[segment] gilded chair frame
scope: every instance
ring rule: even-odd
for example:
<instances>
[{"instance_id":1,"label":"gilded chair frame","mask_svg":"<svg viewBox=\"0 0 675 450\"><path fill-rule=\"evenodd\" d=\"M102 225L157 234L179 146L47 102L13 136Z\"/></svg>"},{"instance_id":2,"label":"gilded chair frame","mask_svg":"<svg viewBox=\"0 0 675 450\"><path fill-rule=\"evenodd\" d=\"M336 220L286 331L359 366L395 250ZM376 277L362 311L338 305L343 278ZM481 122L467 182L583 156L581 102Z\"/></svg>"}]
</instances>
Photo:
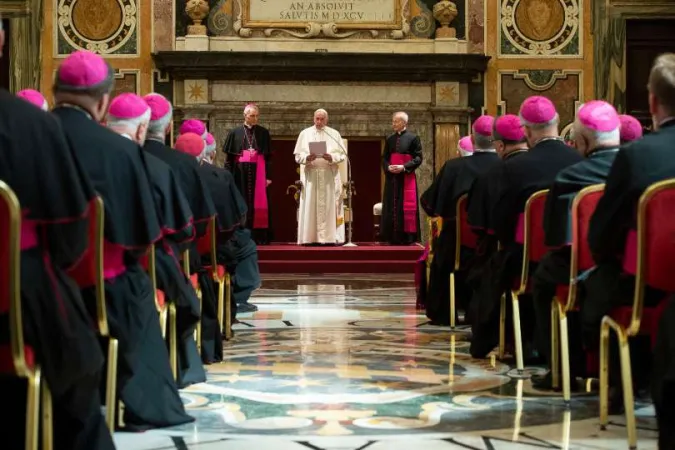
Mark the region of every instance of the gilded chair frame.
<instances>
[{"instance_id":1,"label":"gilded chair frame","mask_svg":"<svg viewBox=\"0 0 675 450\"><path fill-rule=\"evenodd\" d=\"M433 262L435 251L433 243L434 237L438 235L441 231L443 227L443 218L439 217L428 217L427 221L429 233L429 251L427 256L426 267L426 281L427 293L430 286L430 282L431 268Z\"/></svg>"},{"instance_id":2,"label":"gilded chair frame","mask_svg":"<svg viewBox=\"0 0 675 450\"><path fill-rule=\"evenodd\" d=\"M33 368L29 367L25 354L25 343L23 330L21 292L21 272L20 268L21 254L21 209L18 198L12 189L4 182L0 180L0 200L6 204L9 216L8 229L9 241L3 243L8 248L10 263L8 269L9 325L10 345L13 365L16 376L27 380L26 416L25 439L25 450L37 450L39 445L38 438L40 415L41 370L37 363ZM43 428L43 442L48 444L52 441L46 432L51 430L51 424ZM49 400L49 392L42 389L42 396ZM46 415L43 410L43 420L51 415L51 411Z\"/></svg>"},{"instance_id":3,"label":"gilded chair frame","mask_svg":"<svg viewBox=\"0 0 675 450\"><path fill-rule=\"evenodd\" d=\"M629 342L629 338L636 336L640 330L644 304L644 292L646 284L647 266L646 256L647 234L647 213L650 201L657 194L663 191L675 189L675 178L654 183L648 187L639 199L637 211L637 268L635 276L635 284L634 297L630 324L626 327L608 316L604 316L601 323L600 336L600 421L601 429L605 429L608 422L608 401L609 343L610 329L617 334L620 355L623 393L629 448L637 448L637 435Z\"/></svg>"},{"instance_id":4,"label":"gilded chair frame","mask_svg":"<svg viewBox=\"0 0 675 450\"><path fill-rule=\"evenodd\" d=\"M529 255L531 243L532 228L531 221L531 206L533 202L541 197L548 195L549 189L534 192L527 200L524 211L524 229L523 258L520 283L517 289L510 289L513 312L514 344L516 356L516 367L519 375L523 375L524 367L522 341L519 306L519 295L525 293L527 289L529 277ZM500 315L505 313L505 307L501 307Z\"/></svg>"},{"instance_id":5,"label":"gilded chair frame","mask_svg":"<svg viewBox=\"0 0 675 450\"><path fill-rule=\"evenodd\" d=\"M454 329L456 325L456 303L455 280L455 272L459 270L461 265L461 256L462 234L461 226L462 208L464 204L468 201L468 194L463 194L458 199L455 206L455 247L454 264L453 269L450 274L450 325L451 329Z\"/></svg>"},{"instance_id":6,"label":"gilded chair frame","mask_svg":"<svg viewBox=\"0 0 675 450\"><path fill-rule=\"evenodd\" d=\"M163 338L167 339L167 323L169 327L168 337L169 357L170 364L174 380L178 380L178 359L177 350L178 346L177 331L177 318L176 305L165 298L165 303L162 307L159 302L156 272L156 252L155 243L149 247L148 254L148 271L150 275L154 298L157 310L159 314L160 325Z\"/></svg>"},{"instance_id":7,"label":"gilded chair frame","mask_svg":"<svg viewBox=\"0 0 675 450\"><path fill-rule=\"evenodd\" d=\"M564 304L557 298L551 303L551 351L552 359L551 368L554 379L554 387L559 385L558 375L559 363L562 362L562 376L563 398L567 406L571 399L571 384L567 314L575 309L577 295L579 268L579 248L582 237L580 234L578 213L581 203L588 195L604 191L605 184L601 183L588 186L579 191L574 198L571 209L571 220L572 234L569 287L567 300Z\"/></svg>"},{"instance_id":8,"label":"gilded chair frame","mask_svg":"<svg viewBox=\"0 0 675 450\"><path fill-rule=\"evenodd\" d=\"M201 343L202 327L201 323L202 303L202 293L198 283L196 286L193 286L194 289L199 302L199 310L200 318L196 325L195 334L195 339L198 351L201 355ZM191 284L190 259L190 251L191 250L187 249L182 252L182 268L184 273L189 283Z\"/></svg>"},{"instance_id":9,"label":"gilded chair frame","mask_svg":"<svg viewBox=\"0 0 675 450\"><path fill-rule=\"evenodd\" d=\"M213 216L209 221L208 227L210 239L209 246L210 246L209 253L211 271L213 280L217 282L218 286L218 319L221 329L225 329L225 339L229 341L232 337L231 302L231 278L226 269L223 277L219 277L217 257L217 233L218 229L216 216Z\"/></svg>"}]
</instances>

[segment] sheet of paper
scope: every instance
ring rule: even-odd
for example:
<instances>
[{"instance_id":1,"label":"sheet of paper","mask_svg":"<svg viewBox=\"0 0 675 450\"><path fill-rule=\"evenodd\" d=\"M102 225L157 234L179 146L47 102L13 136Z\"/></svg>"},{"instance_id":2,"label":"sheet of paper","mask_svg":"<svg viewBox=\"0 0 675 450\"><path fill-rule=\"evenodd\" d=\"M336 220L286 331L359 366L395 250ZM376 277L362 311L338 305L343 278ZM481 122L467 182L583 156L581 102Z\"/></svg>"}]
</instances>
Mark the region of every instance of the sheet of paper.
<instances>
[{"instance_id":1,"label":"sheet of paper","mask_svg":"<svg viewBox=\"0 0 675 450\"><path fill-rule=\"evenodd\" d=\"M315 142L309 142L309 146L310 154L313 154L319 156L323 156L327 151L326 141L317 141Z\"/></svg>"}]
</instances>

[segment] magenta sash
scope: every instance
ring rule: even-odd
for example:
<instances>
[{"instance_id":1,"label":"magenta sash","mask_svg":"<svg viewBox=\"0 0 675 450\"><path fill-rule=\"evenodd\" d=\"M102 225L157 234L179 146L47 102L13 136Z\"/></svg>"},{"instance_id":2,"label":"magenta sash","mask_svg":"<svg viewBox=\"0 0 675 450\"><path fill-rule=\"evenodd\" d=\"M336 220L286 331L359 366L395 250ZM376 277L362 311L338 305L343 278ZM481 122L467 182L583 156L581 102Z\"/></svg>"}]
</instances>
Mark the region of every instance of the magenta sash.
<instances>
[{"instance_id":1,"label":"magenta sash","mask_svg":"<svg viewBox=\"0 0 675 450\"><path fill-rule=\"evenodd\" d=\"M268 229L268 202L266 188L267 188L266 179L266 170L264 158L257 152L252 152L247 150L243 150L241 155L237 158L239 163L248 163L256 165L256 177L254 197L254 206L253 229Z\"/></svg>"},{"instance_id":2,"label":"magenta sash","mask_svg":"<svg viewBox=\"0 0 675 450\"><path fill-rule=\"evenodd\" d=\"M104 258L103 267L104 265L103 275L105 280L112 279L122 274L126 271L126 267L124 263L124 254L125 250L123 247L104 241L103 250L103 260Z\"/></svg>"},{"instance_id":3,"label":"magenta sash","mask_svg":"<svg viewBox=\"0 0 675 450\"><path fill-rule=\"evenodd\" d=\"M27 250L38 246L37 222L31 220L27 220L23 219L21 224L20 247L21 251Z\"/></svg>"},{"instance_id":4,"label":"magenta sash","mask_svg":"<svg viewBox=\"0 0 675 450\"><path fill-rule=\"evenodd\" d=\"M627 273L633 275L637 274L637 261L638 239L637 232L634 230L630 230L627 236L624 253L623 262L623 270Z\"/></svg>"},{"instance_id":5,"label":"magenta sash","mask_svg":"<svg viewBox=\"0 0 675 450\"><path fill-rule=\"evenodd\" d=\"M417 203L416 180L415 172L404 172L403 199L404 233L417 233ZM392 153L391 158L390 165L403 165L412 159L412 156L408 154Z\"/></svg>"}]
</instances>

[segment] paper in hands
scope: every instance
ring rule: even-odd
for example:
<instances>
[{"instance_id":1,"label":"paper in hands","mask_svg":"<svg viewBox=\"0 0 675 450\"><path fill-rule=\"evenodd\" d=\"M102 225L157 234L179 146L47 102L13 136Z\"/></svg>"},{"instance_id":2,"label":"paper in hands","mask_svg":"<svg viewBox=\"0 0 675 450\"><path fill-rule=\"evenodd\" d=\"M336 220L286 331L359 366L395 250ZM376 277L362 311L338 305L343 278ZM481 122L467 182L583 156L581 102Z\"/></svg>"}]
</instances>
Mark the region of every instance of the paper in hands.
<instances>
[{"instance_id":1,"label":"paper in hands","mask_svg":"<svg viewBox=\"0 0 675 450\"><path fill-rule=\"evenodd\" d=\"M323 156L327 151L326 141L317 141L315 142L309 142L309 148L310 154L318 156Z\"/></svg>"}]
</instances>

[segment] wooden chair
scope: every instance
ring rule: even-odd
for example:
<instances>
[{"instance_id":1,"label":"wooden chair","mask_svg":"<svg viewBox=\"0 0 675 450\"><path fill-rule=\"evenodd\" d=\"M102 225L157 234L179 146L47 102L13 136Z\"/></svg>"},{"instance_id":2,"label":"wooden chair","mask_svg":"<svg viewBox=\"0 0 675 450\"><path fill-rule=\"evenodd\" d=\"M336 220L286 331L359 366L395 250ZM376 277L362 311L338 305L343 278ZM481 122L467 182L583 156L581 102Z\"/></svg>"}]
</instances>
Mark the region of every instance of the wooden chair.
<instances>
[{"instance_id":1,"label":"wooden chair","mask_svg":"<svg viewBox=\"0 0 675 450\"><path fill-rule=\"evenodd\" d=\"M614 308L602 321L600 333L600 419L601 429L605 429L608 419L609 334L612 329L617 335L620 354L623 394L629 447L632 449L637 447L637 438L629 344L629 339L637 335L649 335L654 345L659 319L666 301L655 307L644 307L644 294L646 286L670 293L675 292L675 244L672 238L675 233L675 221L673 215L675 208L675 179L669 179L655 183L648 187L639 199L637 213L637 230L628 234L624 262L624 272L635 275L635 287L633 305Z\"/></svg>"},{"instance_id":2,"label":"wooden chair","mask_svg":"<svg viewBox=\"0 0 675 450\"><path fill-rule=\"evenodd\" d=\"M96 302L96 316L97 330L100 337L107 338L108 344L107 359L106 398L105 404L106 408L106 422L111 433L115 431L116 421L117 394L116 396L117 382L118 340L110 335L108 325L105 295L104 260L104 226L105 212L103 199L99 195L90 203L89 214L89 246L85 253L76 266L70 269L68 275L77 283L80 288L94 287Z\"/></svg>"},{"instance_id":3,"label":"wooden chair","mask_svg":"<svg viewBox=\"0 0 675 450\"><path fill-rule=\"evenodd\" d=\"M168 336L169 356L171 369L175 380L178 380L178 358L177 351L178 347L177 324L177 313L175 304L166 300L165 292L157 288L155 245L151 245L148 251L147 264L146 268L150 276L157 310L159 314L160 324L162 332L162 336L167 340L167 324L169 328Z\"/></svg>"},{"instance_id":4,"label":"wooden chair","mask_svg":"<svg viewBox=\"0 0 675 450\"><path fill-rule=\"evenodd\" d=\"M571 387L567 314L572 311L578 310L577 298L577 277L582 273L592 268L595 264L587 241L590 219L604 191L605 184L596 184L583 189L575 196L572 206L571 213L572 241L571 246L570 279L569 285L558 286L554 300L551 305L551 371L555 388L559 385L558 374L558 363L561 355L562 361L562 373L563 399L567 405L571 399Z\"/></svg>"},{"instance_id":5,"label":"wooden chair","mask_svg":"<svg viewBox=\"0 0 675 450\"><path fill-rule=\"evenodd\" d=\"M431 268L435 254L434 239L440 235L443 225L443 219L440 217L427 217L427 223L429 231L428 236L429 234L429 250L426 262L426 279L427 293L430 285L430 280Z\"/></svg>"},{"instance_id":6,"label":"wooden chair","mask_svg":"<svg viewBox=\"0 0 675 450\"><path fill-rule=\"evenodd\" d=\"M477 247L477 236L472 230L468 222L468 213L467 208L468 194L464 194L457 200L456 207L455 240L455 260L453 269L450 274L450 324L451 328L455 328L456 322L455 318L456 314L455 272L459 270L461 266L461 248L464 247L474 249Z\"/></svg>"},{"instance_id":7,"label":"wooden chair","mask_svg":"<svg viewBox=\"0 0 675 450\"><path fill-rule=\"evenodd\" d=\"M211 272L212 278L218 285L218 319L221 329L225 330L225 339L228 340L232 338L231 301L231 279L226 267L217 263L217 239L218 235L216 218L215 216L210 219L207 229L207 233L197 241L197 250L200 255L208 255L210 262L204 265L204 269Z\"/></svg>"},{"instance_id":8,"label":"wooden chair","mask_svg":"<svg viewBox=\"0 0 675 450\"><path fill-rule=\"evenodd\" d=\"M26 379L27 383L25 441L25 450L37 450L39 445L38 438L40 411L41 370L35 359L35 353L31 345L26 345L24 340L22 316L20 271L22 214L18 199L10 187L0 180L0 314L9 315L9 344L0 344L0 374ZM43 425L43 448L51 448L51 436L47 436L45 432L51 432L51 420ZM46 389L42 391L43 401L47 400L49 411L43 413L43 419L51 419L51 397Z\"/></svg>"},{"instance_id":9,"label":"wooden chair","mask_svg":"<svg viewBox=\"0 0 675 450\"><path fill-rule=\"evenodd\" d=\"M516 366L519 374L523 373L524 367L519 307L519 296L529 291L529 268L530 262L539 262L548 250L545 244L545 237L543 227L543 217L548 190L541 190L531 195L526 203L524 212L521 216L523 225L518 227L516 241L523 244L523 257L521 275L520 279L510 291L513 310L514 343L516 356ZM503 339L505 324L505 297L502 298L500 325L500 355L503 355Z\"/></svg>"},{"instance_id":10,"label":"wooden chair","mask_svg":"<svg viewBox=\"0 0 675 450\"><path fill-rule=\"evenodd\" d=\"M182 252L182 268L185 275L189 279L192 286L196 294L199 301L200 319L197 323L197 326L195 332L195 338L198 349L201 355L201 322L202 300L202 295L201 288L199 283L198 274L191 274L190 263L190 259L189 248Z\"/></svg>"}]
</instances>

